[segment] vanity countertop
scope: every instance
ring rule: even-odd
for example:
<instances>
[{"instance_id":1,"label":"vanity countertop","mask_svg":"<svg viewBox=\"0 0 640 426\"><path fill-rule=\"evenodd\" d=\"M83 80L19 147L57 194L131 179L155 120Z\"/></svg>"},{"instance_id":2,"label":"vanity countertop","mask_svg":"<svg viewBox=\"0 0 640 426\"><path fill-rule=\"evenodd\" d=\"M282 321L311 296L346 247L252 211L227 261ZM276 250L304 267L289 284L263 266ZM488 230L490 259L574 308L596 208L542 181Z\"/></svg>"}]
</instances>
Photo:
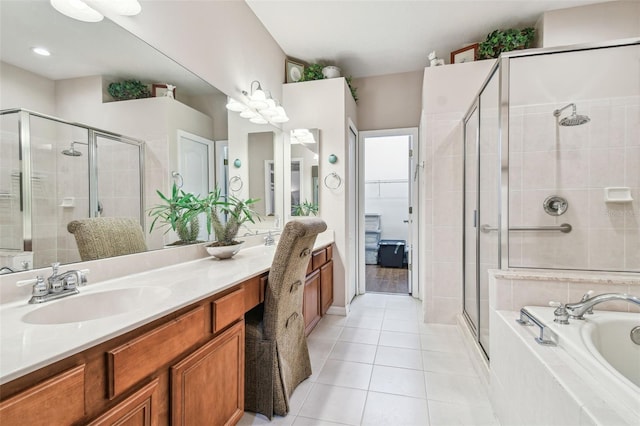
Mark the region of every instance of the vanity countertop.
<instances>
[{"instance_id":1,"label":"vanity countertop","mask_svg":"<svg viewBox=\"0 0 640 426\"><path fill-rule=\"evenodd\" d=\"M227 289L270 269L276 247L262 245L242 250L232 258L223 261L209 257L169 266L88 285L80 289L80 295L36 305L29 305L26 299L0 305L0 384L6 383L31 372L147 324L170 313ZM131 287L148 287L167 289L158 292L164 296L120 314L92 320L59 324L31 324L22 320L26 315L40 308L76 297ZM326 246L333 242L333 233L323 233L318 236L314 249Z\"/></svg>"}]
</instances>

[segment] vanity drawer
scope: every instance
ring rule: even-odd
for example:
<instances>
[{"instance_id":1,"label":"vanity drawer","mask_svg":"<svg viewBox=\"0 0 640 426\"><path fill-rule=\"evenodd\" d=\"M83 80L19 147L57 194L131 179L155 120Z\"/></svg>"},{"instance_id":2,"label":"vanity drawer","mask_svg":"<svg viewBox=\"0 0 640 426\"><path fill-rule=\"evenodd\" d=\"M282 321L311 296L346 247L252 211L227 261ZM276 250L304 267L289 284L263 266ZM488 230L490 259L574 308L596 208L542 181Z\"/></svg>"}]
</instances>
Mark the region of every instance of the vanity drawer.
<instances>
[{"instance_id":1,"label":"vanity drawer","mask_svg":"<svg viewBox=\"0 0 640 426\"><path fill-rule=\"evenodd\" d=\"M85 364L79 366L63 372L27 389L20 393L0 403L0 425L28 425L73 424L78 422L85 414Z\"/></svg>"},{"instance_id":2,"label":"vanity drawer","mask_svg":"<svg viewBox=\"0 0 640 426\"><path fill-rule=\"evenodd\" d=\"M326 263L327 259L326 249L322 249L317 251L312 254L312 270L315 270Z\"/></svg>"},{"instance_id":3,"label":"vanity drawer","mask_svg":"<svg viewBox=\"0 0 640 426\"><path fill-rule=\"evenodd\" d=\"M268 275L263 275L254 277L246 281L243 287L244 289L244 296L245 304L244 311L246 312L252 309L264 301L264 294L266 286Z\"/></svg>"},{"instance_id":4,"label":"vanity drawer","mask_svg":"<svg viewBox=\"0 0 640 426\"><path fill-rule=\"evenodd\" d=\"M326 247L326 260L327 262L333 258L333 246L330 246Z\"/></svg>"},{"instance_id":5,"label":"vanity drawer","mask_svg":"<svg viewBox=\"0 0 640 426\"><path fill-rule=\"evenodd\" d=\"M213 332L216 333L220 331L237 320L243 317L245 310L245 288L242 288L212 302L213 326Z\"/></svg>"},{"instance_id":6,"label":"vanity drawer","mask_svg":"<svg viewBox=\"0 0 640 426\"><path fill-rule=\"evenodd\" d=\"M194 309L167 323L133 340L107 352L109 392L109 398L112 399L136 383L149 376L190 348L207 335L204 306L199 306Z\"/></svg>"}]
</instances>

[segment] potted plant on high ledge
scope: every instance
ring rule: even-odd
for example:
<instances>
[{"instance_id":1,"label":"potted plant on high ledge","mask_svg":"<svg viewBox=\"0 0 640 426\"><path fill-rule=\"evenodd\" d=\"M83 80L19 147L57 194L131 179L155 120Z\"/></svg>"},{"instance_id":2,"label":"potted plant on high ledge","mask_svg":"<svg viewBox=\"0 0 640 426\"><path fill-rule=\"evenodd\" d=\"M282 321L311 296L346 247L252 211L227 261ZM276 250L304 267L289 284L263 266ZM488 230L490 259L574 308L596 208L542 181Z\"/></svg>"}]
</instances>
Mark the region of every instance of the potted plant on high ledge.
<instances>
[{"instance_id":1,"label":"potted plant on high ledge","mask_svg":"<svg viewBox=\"0 0 640 426\"><path fill-rule=\"evenodd\" d=\"M529 27L521 30L517 29L495 30L487 35L487 39L483 42L479 43L478 50L478 59L483 59L498 58L502 52L505 52L530 48L534 42L535 34L535 28Z\"/></svg>"},{"instance_id":2,"label":"potted plant on high ledge","mask_svg":"<svg viewBox=\"0 0 640 426\"><path fill-rule=\"evenodd\" d=\"M163 202L154 206L148 210L148 215L154 218L151 224L149 232L151 233L159 220L161 223L161 227L166 227L165 234L170 230L175 231L180 239L168 245L179 245L192 244L198 242L197 238L199 233L199 222L198 215L201 210L201 203L197 196L190 193L186 193L178 188L174 182L170 196L165 196L161 191L157 190L156 192Z\"/></svg>"},{"instance_id":3,"label":"potted plant on high ledge","mask_svg":"<svg viewBox=\"0 0 640 426\"><path fill-rule=\"evenodd\" d=\"M219 188L217 188L208 194L205 198L200 200L201 204L200 210L206 214L207 220L207 230L210 234L212 230L216 241L205 246L208 253L220 259L226 259L231 257L237 253L242 247L244 242L235 240L241 225L246 222L255 223L254 215L259 221L259 216L249 207L256 203L259 199L252 199L242 200L232 196L222 196ZM222 221L221 217L226 217L226 221Z\"/></svg>"}]
</instances>

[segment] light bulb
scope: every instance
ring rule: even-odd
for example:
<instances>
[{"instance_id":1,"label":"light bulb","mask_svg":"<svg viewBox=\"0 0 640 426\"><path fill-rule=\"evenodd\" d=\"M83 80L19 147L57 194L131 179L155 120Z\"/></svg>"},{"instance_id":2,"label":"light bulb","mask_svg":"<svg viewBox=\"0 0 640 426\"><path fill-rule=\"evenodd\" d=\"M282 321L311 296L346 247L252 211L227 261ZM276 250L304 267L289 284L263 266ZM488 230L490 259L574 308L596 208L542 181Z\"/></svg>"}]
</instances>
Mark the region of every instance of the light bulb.
<instances>
[{"instance_id":1,"label":"light bulb","mask_svg":"<svg viewBox=\"0 0 640 426\"><path fill-rule=\"evenodd\" d=\"M229 102L226 104L226 108L231 111L238 112L240 112L245 111L248 107L245 105L239 102L234 99L230 98Z\"/></svg>"},{"instance_id":2,"label":"light bulb","mask_svg":"<svg viewBox=\"0 0 640 426\"><path fill-rule=\"evenodd\" d=\"M257 114L249 109L246 109L240 113L240 116L243 118L249 118L249 119L254 117L258 115Z\"/></svg>"},{"instance_id":3,"label":"light bulb","mask_svg":"<svg viewBox=\"0 0 640 426\"><path fill-rule=\"evenodd\" d=\"M254 116L256 117L250 118L250 120L249 121L255 124L267 124L268 122L265 118L259 115Z\"/></svg>"}]
</instances>

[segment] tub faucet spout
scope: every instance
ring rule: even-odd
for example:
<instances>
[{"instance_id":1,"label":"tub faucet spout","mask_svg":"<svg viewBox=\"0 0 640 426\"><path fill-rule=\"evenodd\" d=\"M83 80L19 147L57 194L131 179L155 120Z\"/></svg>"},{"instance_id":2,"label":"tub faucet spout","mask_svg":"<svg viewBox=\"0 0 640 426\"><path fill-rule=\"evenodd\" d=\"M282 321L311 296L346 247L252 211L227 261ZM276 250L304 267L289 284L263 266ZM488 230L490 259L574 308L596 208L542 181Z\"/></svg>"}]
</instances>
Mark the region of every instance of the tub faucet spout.
<instances>
[{"instance_id":1,"label":"tub faucet spout","mask_svg":"<svg viewBox=\"0 0 640 426\"><path fill-rule=\"evenodd\" d=\"M565 308L570 318L581 320L584 320L583 315L595 306L601 303L614 300L622 300L639 305L640 305L640 298L632 295L621 293L605 293L587 299L577 303L570 304L566 304Z\"/></svg>"}]
</instances>

